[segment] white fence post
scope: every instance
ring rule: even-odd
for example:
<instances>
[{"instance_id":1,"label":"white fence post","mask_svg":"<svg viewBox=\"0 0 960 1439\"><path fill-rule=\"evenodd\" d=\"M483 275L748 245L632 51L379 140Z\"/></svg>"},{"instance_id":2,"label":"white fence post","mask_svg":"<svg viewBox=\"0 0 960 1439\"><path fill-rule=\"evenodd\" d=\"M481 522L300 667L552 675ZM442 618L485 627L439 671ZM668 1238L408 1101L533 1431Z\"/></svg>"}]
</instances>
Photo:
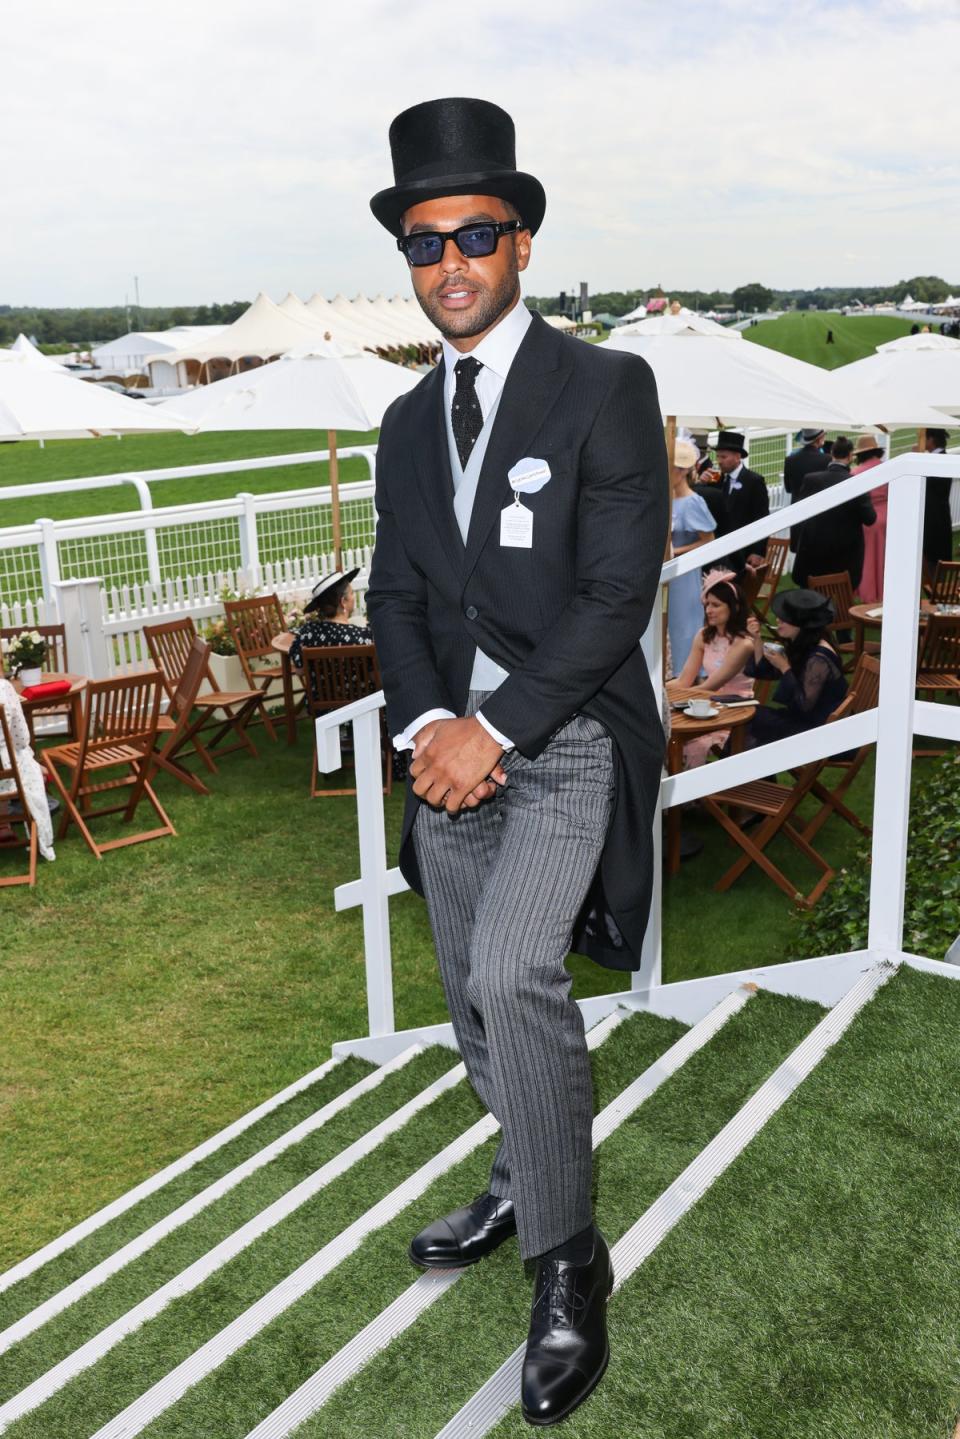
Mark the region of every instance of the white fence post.
<instances>
[{"instance_id":1,"label":"white fence post","mask_svg":"<svg viewBox=\"0 0 960 1439\"><path fill-rule=\"evenodd\" d=\"M38 554L40 565L42 590L45 601L52 602L54 598L54 587L60 580L59 558L54 520L47 518L36 520L40 535Z\"/></svg>"},{"instance_id":2,"label":"white fence post","mask_svg":"<svg viewBox=\"0 0 960 1439\"><path fill-rule=\"evenodd\" d=\"M239 533L241 557L241 568L249 575L252 589L258 589L262 580L260 565L257 520L254 494L242 491L237 497L243 504L243 513L240 519Z\"/></svg>"},{"instance_id":3,"label":"white fence post","mask_svg":"<svg viewBox=\"0 0 960 1439\"><path fill-rule=\"evenodd\" d=\"M870 892L868 948L879 951L899 951L902 947L914 727L915 680L918 637L918 612L921 589L921 558L925 481L920 476L902 476L888 487L888 519L884 576L883 621L873 821L873 851Z\"/></svg>"},{"instance_id":4,"label":"white fence post","mask_svg":"<svg viewBox=\"0 0 960 1439\"><path fill-rule=\"evenodd\" d=\"M58 609L65 631L67 651L72 671L93 679L108 679L114 670L110 662L109 642L104 630L102 603L102 579L95 578L56 582L55 587Z\"/></svg>"}]
</instances>

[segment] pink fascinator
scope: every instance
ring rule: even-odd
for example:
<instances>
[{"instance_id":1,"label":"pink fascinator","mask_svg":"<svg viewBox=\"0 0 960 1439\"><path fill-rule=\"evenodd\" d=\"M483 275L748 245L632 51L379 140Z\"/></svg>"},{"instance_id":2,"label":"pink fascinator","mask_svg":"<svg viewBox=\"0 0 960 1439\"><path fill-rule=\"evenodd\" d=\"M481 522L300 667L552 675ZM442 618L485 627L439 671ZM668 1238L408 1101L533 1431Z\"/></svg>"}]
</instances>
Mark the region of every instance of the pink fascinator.
<instances>
[{"instance_id":1,"label":"pink fascinator","mask_svg":"<svg viewBox=\"0 0 960 1439\"><path fill-rule=\"evenodd\" d=\"M709 571L704 575L701 590L701 603L705 604L708 592L721 583L725 583L736 586L736 572L728 569L717 568Z\"/></svg>"}]
</instances>

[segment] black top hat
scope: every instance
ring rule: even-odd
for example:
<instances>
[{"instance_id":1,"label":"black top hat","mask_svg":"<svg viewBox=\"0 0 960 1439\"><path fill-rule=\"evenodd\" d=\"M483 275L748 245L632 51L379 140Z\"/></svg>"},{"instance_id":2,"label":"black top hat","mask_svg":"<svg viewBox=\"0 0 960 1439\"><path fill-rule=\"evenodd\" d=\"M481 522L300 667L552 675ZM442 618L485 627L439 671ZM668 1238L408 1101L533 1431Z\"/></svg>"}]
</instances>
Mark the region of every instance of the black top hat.
<instances>
[{"instance_id":1,"label":"black top hat","mask_svg":"<svg viewBox=\"0 0 960 1439\"><path fill-rule=\"evenodd\" d=\"M525 226L534 235L542 223L546 205L545 191L537 178L516 169L514 120L502 109L489 101L466 98L444 98L415 105L396 116L389 130L395 185L379 192L369 201L374 215L393 235L400 235L402 214L412 205L441 196L468 194L491 194L508 201L516 208Z\"/></svg>"},{"instance_id":2,"label":"black top hat","mask_svg":"<svg viewBox=\"0 0 960 1439\"><path fill-rule=\"evenodd\" d=\"M313 588L310 601L304 606L304 614L313 613L333 588L342 586L343 590L352 582L359 572L359 568L354 568L345 572L335 571L321 579Z\"/></svg>"},{"instance_id":3,"label":"black top hat","mask_svg":"<svg viewBox=\"0 0 960 1439\"><path fill-rule=\"evenodd\" d=\"M715 447L716 452L725 450L738 452L744 457L748 453L744 443L744 435L738 432L720 431Z\"/></svg>"},{"instance_id":4,"label":"black top hat","mask_svg":"<svg viewBox=\"0 0 960 1439\"><path fill-rule=\"evenodd\" d=\"M771 608L778 617L802 630L823 629L835 619L835 609L832 601L818 591L807 589L795 589L788 591L782 591L775 595L771 603Z\"/></svg>"}]
</instances>

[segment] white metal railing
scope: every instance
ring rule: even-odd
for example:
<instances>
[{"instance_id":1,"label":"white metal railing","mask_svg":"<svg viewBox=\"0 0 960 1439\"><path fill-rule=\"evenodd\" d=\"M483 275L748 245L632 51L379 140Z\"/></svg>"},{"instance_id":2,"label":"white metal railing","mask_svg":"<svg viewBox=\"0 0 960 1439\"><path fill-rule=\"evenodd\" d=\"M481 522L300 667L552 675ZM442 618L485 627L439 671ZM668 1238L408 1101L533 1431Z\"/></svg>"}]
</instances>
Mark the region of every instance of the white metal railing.
<instances>
[{"instance_id":1,"label":"white metal railing","mask_svg":"<svg viewBox=\"0 0 960 1439\"><path fill-rule=\"evenodd\" d=\"M107 586L162 585L165 581L241 569L256 577L258 564L275 565L284 561L333 551L330 492L327 485L254 496L242 493L230 499L154 509L150 485L166 481L323 463L330 458L328 449L281 455L0 488L0 502L131 484L138 494L140 510L56 521L42 517L31 524L0 529L0 601L8 606L52 602L59 579L100 577ZM373 502L375 446L352 446L337 452L342 459L362 458L367 466L367 480L340 485L342 544L355 550L372 543L375 521Z\"/></svg>"},{"instance_id":2,"label":"white metal railing","mask_svg":"<svg viewBox=\"0 0 960 1439\"><path fill-rule=\"evenodd\" d=\"M661 871L659 856L661 810L875 741L877 745L868 944L872 953L901 954L913 744L916 734L960 743L960 706L916 701L915 687L923 521L924 476L960 476L960 456L903 455L787 508L781 516L792 526L888 482L890 486L885 565L884 624L878 708L662 780L654 825L655 855L654 894L640 970L633 975L634 991L661 984ZM351 723L355 756L360 854L360 879L338 887L333 894L337 911L361 905L363 915L369 1032L374 1037L395 1032L388 899L408 888L398 868L387 868L381 775L379 693L318 718L315 722L319 769L329 773L341 766L340 725ZM662 566L661 585L729 552L772 535L782 518L778 512ZM661 691L660 608L655 605L651 623L641 642L655 691Z\"/></svg>"},{"instance_id":3,"label":"white metal railing","mask_svg":"<svg viewBox=\"0 0 960 1439\"><path fill-rule=\"evenodd\" d=\"M8 608L51 604L59 580L99 577L107 590L119 592L149 586L155 593L170 582L199 585L207 576L242 571L255 588L269 569L333 553L329 486L254 495L243 493L228 499L154 509L150 486L163 481L320 463L328 459L327 449L308 452L42 483L0 488L0 501L130 484L139 495L140 510L57 521L44 518L27 525L0 529L0 603ZM364 459L369 479L340 485L343 548L356 553L373 543L375 523L373 477L375 446L346 447L340 454ZM784 430L749 431L750 462L769 478L782 472L783 458L792 440ZM781 482L770 483L770 510L780 510L787 500ZM950 503L954 528L960 528L960 485L954 485ZM892 444L914 440L913 431L895 433Z\"/></svg>"}]
</instances>

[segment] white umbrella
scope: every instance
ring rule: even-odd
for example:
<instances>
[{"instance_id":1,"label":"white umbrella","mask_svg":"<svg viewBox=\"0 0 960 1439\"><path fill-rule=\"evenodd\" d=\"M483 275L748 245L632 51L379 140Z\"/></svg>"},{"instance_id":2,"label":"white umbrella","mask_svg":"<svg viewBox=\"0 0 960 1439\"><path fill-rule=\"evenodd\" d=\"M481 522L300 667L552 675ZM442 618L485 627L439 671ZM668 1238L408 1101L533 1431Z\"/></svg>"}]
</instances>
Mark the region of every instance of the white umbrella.
<instances>
[{"instance_id":1,"label":"white umbrella","mask_svg":"<svg viewBox=\"0 0 960 1439\"><path fill-rule=\"evenodd\" d=\"M848 365L832 371L825 370L771 348L757 345L763 349L765 363L787 378L805 387L824 386L835 402L850 414L856 428L880 426L889 429L901 426L943 426L945 417L942 413L917 399L904 395L900 387L886 382L868 385L849 372L855 367Z\"/></svg>"},{"instance_id":2,"label":"white umbrella","mask_svg":"<svg viewBox=\"0 0 960 1439\"><path fill-rule=\"evenodd\" d=\"M307 344L266 365L193 390L188 396L175 398L177 413L194 423L199 431L298 429L327 429L328 435L334 549L338 565L340 561L340 526L336 430L341 429L369 430L380 426L385 410L394 399L414 388L421 378L418 374L358 349L352 351L322 339Z\"/></svg>"},{"instance_id":3,"label":"white umbrella","mask_svg":"<svg viewBox=\"0 0 960 1439\"><path fill-rule=\"evenodd\" d=\"M692 335L690 334L714 335L741 340L741 333L737 330L723 326L709 319L688 312L683 313L652 316L629 323L618 325L613 334L620 336Z\"/></svg>"},{"instance_id":4,"label":"white umbrella","mask_svg":"<svg viewBox=\"0 0 960 1439\"><path fill-rule=\"evenodd\" d=\"M657 383L662 415L695 428L738 426L804 426L847 427L857 423L828 387L826 373L810 365L802 384L768 362L763 346L746 343L731 343L728 335L668 334L648 337L623 335L616 331L598 347L639 353L652 367Z\"/></svg>"},{"instance_id":5,"label":"white umbrella","mask_svg":"<svg viewBox=\"0 0 960 1439\"><path fill-rule=\"evenodd\" d=\"M48 369L10 351L0 351L0 439L82 438L91 435L181 431L193 428L174 408L156 408L75 378L63 369Z\"/></svg>"},{"instance_id":6,"label":"white umbrella","mask_svg":"<svg viewBox=\"0 0 960 1439\"><path fill-rule=\"evenodd\" d=\"M925 405L960 416L960 341L932 333L909 336L881 347L875 354L842 367L836 374L870 388L884 387L899 393L904 403Z\"/></svg>"}]
</instances>

